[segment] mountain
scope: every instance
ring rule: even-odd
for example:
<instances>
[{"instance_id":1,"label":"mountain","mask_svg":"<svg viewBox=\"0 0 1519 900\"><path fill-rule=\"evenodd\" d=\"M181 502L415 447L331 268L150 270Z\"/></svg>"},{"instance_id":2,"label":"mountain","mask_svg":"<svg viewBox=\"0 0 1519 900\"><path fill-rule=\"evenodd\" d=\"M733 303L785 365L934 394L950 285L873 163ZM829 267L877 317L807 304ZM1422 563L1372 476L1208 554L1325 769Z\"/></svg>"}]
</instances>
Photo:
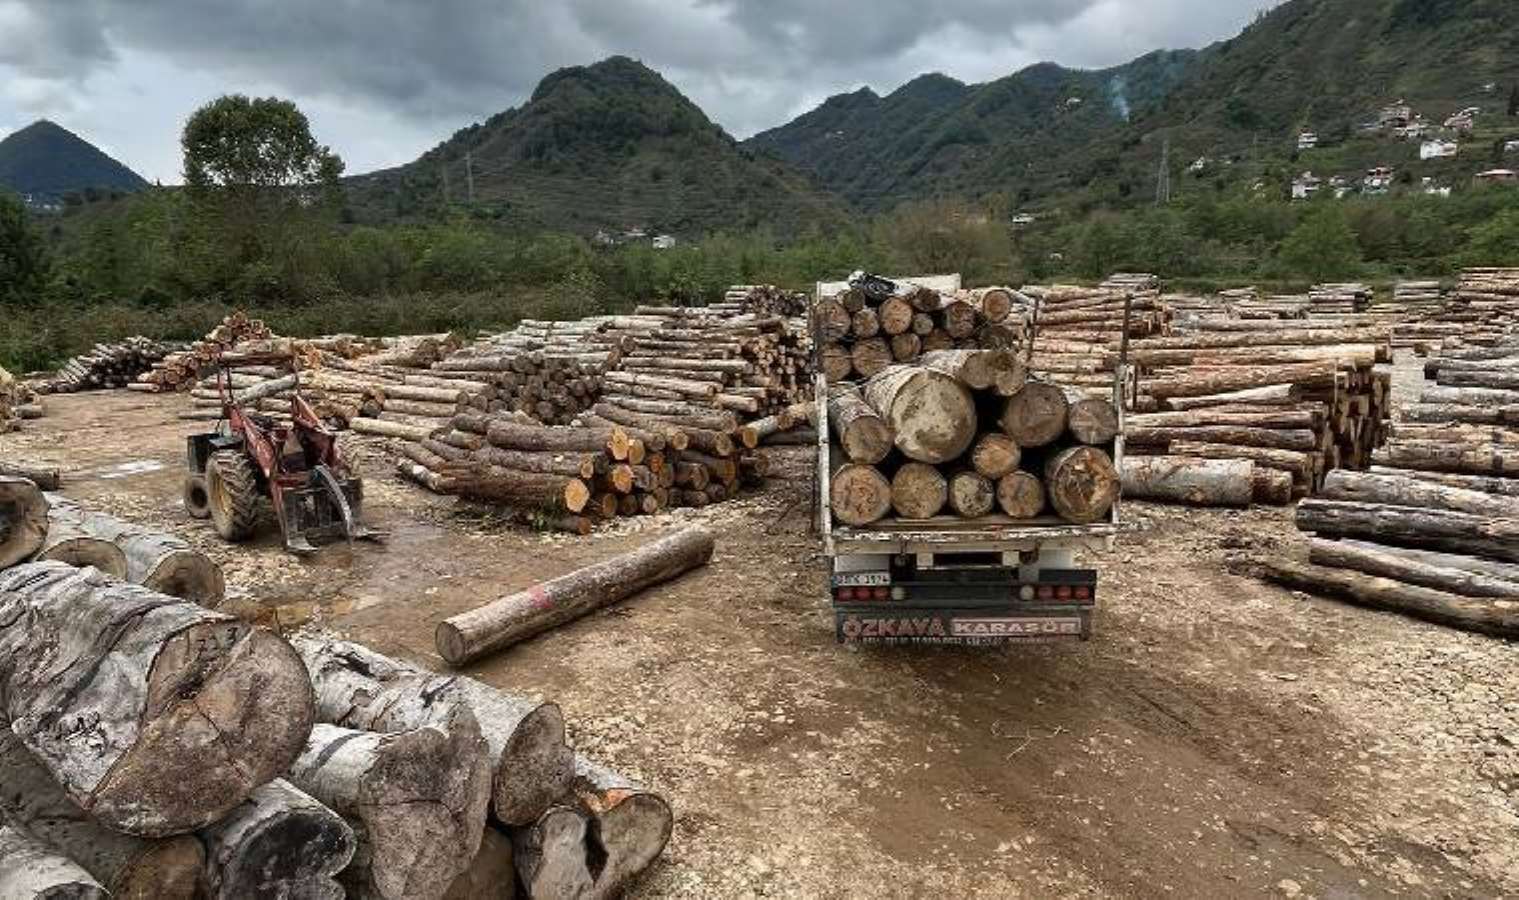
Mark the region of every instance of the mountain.
<instances>
[{"instance_id":1,"label":"mountain","mask_svg":"<svg viewBox=\"0 0 1519 900\"><path fill-rule=\"evenodd\" d=\"M57 202L65 195L91 189L132 192L149 187L144 179L75 134L48 120L40 120L0 140L0 186L33 198L33 202Z\"/></svg>"},{"instance_id":2,"label":"mountain","mask_svg":"<svg viewBox=\"0 0 1519 900\"><path fill-rule=\"evenodd\" d=\"M1086 72L1043 63L990 83L967 86L941 75L922 76L882 98L867 89L831 98L794 121L751 138L746 146L810 171L827 187L867 210L886 209L904 200L945 195L970 198L1004 197L1010 205L1060 201L1087 207L1133 204L1151 199L1163 147L1169 145L1173 172L1204 156L1230 171L1217 183L1251 182L1269 173L1279 180L1289 166L1311 165L1352 171L1368 165L1418 163L1417 143L1389 148L1387 141L1362 136L1359 126L1387 104L1404 98L1436 125L1460 108L1483 106L1487 128L1475 135L1490 144L1501 135L1508 91L1519 79L1519 55L1510 50L1519 36L1519 5L1509 0L1290 0L1261 15L1238 36L1197 51L1157 51L1115 68ZM1298 130L1314 130L1331 149L1302 161L1295 154Z\"/></svg>"},{"instance_id":3,"label":"mountain","mask_svg":"<svg viewBox=\"0 0 1519 900\"><path fill-rule=\"evenodd\" d=\"M742 146L657 73L630 58L613 57L593 65L561 69L544 78L527 102L462 130L409 165L348 179L349 208L355 220L376 222L430 218L453 206L515 226L587 233L638 228L681 235L766 225L783 234L844 219L844 207L792 166Z\"/></svg>"}]
</instances>

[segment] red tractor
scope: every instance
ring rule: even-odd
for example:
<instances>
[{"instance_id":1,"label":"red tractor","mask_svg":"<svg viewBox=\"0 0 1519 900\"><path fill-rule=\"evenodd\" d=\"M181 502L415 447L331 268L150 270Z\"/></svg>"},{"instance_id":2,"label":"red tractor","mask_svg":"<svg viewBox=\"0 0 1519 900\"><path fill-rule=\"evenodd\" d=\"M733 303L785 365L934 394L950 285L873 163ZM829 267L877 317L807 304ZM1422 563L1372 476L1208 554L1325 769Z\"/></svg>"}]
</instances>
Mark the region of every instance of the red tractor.
<instances>
[{"instance_id":1,"label":"red tractor","mask_svg":"<svg viewBox=\"0 0 1519 900\"><path fill-rule=\"evenodd\" d=\"M236 354L238 366L275 366L289 369L290 374L237 395L233 393L229 354L219 359L217 381L224 411L216 431L188 437L185 505L192 517L210 519L219 536L230 541L248 540L256 530L262 501L267 498L275 511L287 551L302 555L316 552L315 540L380 538L361 523L362 481L351 473L338 448L335 433L325 426L299 392L299 368L291 354ZM254 402L281 389L292 389L289 424L253 410Z\"/></svg>"}]
</instances>

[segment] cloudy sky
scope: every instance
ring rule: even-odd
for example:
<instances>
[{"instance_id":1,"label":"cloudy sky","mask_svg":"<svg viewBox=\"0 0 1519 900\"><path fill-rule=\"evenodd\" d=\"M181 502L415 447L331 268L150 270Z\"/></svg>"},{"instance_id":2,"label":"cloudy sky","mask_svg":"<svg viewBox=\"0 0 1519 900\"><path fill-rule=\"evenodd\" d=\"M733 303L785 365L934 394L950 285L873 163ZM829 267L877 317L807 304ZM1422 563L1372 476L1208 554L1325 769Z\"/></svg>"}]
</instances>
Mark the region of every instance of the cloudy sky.
<instances>
[{"instance_id":1,"label":"cloudy sky","mask_svg":"<svg viewBox=\"0 0 1519 900\"><path fill-rule=\"evenodd\" d=\"M659 71L739 138L785 122L828 96L867 85L884 94L923 71L939 71L970 82L996 78L1043 59L1086 68L1118 64L1155 48L1196 47L1234 34L1273 0L480 0L0 0L0 135L44 117L82 134L151 180L179 181L178 131L193 108L222 93L274 94L295 99L312 120L317 136L344 156L350 173L405 163L455 130L523 101L544 73L625 53Z\"/></svg>"}]
</instances>

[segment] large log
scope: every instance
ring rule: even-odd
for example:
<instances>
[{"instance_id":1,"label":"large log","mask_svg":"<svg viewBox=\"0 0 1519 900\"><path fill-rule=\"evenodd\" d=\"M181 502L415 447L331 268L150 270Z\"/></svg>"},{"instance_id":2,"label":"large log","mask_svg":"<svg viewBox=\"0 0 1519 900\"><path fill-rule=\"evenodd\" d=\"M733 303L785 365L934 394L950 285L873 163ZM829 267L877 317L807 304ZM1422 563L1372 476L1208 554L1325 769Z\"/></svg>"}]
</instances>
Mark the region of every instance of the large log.
<instances>
[{"instance_id":1,"label":"large log","mask_svg":"<svg viewBox=\"0 0 1519 900\"><path fill-rule=\"evenodd\" d=\"M847 464L836 467L830 478L829 503L833 516L842 523L857 527L867 525L883 518L890 512L892 496L891 484L879 470L870 465ZM834 447L832 459L844 459L843 452Z\"/></svg>"},{"instance_id":2,"label":"large log","mask_svg":"<svg viewBox=\"0 0 1519 900\"><path fill-rule=\"evenodd\" d=\"M58 495L49 495L49 531L58 530L75 536L76 548L87 536L109 543L119 550L125 569L119 574L112 568L98 567L110 574L159 592L214 608L225 598L225 583L221 568L207 556L176 536L151 530L84 507ZM59 559L78 565L85 564L56 555L49 548L39 558Z\"/></svg>"},{"instance_id":3,"label":"large log","mask_svg":"<svg viewBox=\"0 0 1519 900\"><path fill-rule=\"evenodd\" d=\"M443 900L516 900L516 872L514 854L510 836L493 825L487 825L478 851L469 868L458 876L445 894Z\"/></svg>"},{"instance_id":4,"label":"large log","mask_svg":"<svg viewBox=\"0 0 1519 900\"><path fill-rule=\"evenodd\" d=\"M920 361L922 365L955 377L974 390L996 389L1002 396L1011 396L1022 388L1027 378L1027 371L1011 350L960 349L936 351L924 354Z\"/></svg>"},{"instance_id":5,"label":"large log","mask_svg":"<svg viewBox=\"0 0 1519 900\"><path fill-rule=\"evenodd\" d=\"M616 772L577 754L575 760L574 794L582 806L591 816L592 830L606 856L598 871L593 871L595 885L587 897L602 898L621 896L634 879L656 859L668 842L673 830L673 815L667 800Z\"/></svg>"},{"instance_id":6,"label":"large log","mask_svg":"<svg viewBox=\"0 0 1519 900\"><path fill-rule=\"evenodd\" d=\"M44 491L55 491L59 489L61 482L61 471L56 467L29 465L0 460L0 476L6 476L30 480L40 489Z\"/></svg>"},{"instance_id":7,"label":"large log","mask_svg":"<svg viewBox=\"0 0 1519 900\"><path fill-rule=\"evenodd\" d=\"M991 513L996 504L995 483L990 479L974 471L961 471L950 477L948 489L948 506L961 518L977 518Z\"/></svg>"},{"instance_id":8,"label":"large log","mask_svg":"<svg viewBox=\"0 0 1519 900\"><path fill-rule=\"evenodd\" d=\"M1301 401L1303 389L1296 384L1280 384L1223 393L1192 397L1170 397L1163 403L1169 409L1181 411L1239 404L1268 405L1290 405Z\"/></svg>"},{"instance_id":9,"label":"large log","mask_svg":"<svg viewBox=\"0 0 1519 900\"><path fill-rule=\"evenodd\" d=\"M1144 392L1160 400L1182 397L1199 397L1239 391L1262 385L1288 383L1314 387L1330 387L1335 384L1339 368L1334 362L1274 366L1237 366L1184 370L1167 377L1149 379L1144 384Z\"/></svg>"},{"instance_id":10,"label":"large log","mask_svg":"<svg viewBox=\"0 0 1519 900\"><path fill-rule=\"evenodd\" d=\"M1405 549L1358 541L1339 541L1314 538L1310 543L1310 562L1330 567L1351 569L1368 574L1444 591L1462 596L1519 600L1519 581L1495 578L1464 568L1448 567L1432 563Z\"/></svg>"},{"instance_id":11,"label":"large log","mask_svg":"<svg viewBox=\"0 0 1519 900\"><path fill-rule=\"evenodd\" d=\"M469 866L479 842L483 821L467 820L466 811L449 802L453 778L452 742L443 730L430 726L399 733L362 732L325 724L315 724L305 749L290 767L288 781L347 819L355 827L356 853L340 878L350 890L396 900L403 898L440 898L454 878Z\"/></svg>"},{"instance_id":12,"label":"large log","mask_svg":"<svg viewBox=\"0 0 1519 900\"><path fill-rule=\"evenodd\" d=\"M0 825L0 898L7 900L105 900L111 895L86 870L54 848L10 825Z\"/></svg>"},{"instance_id":13,"label":"large log","mask_svg":"<svg viewBox=\"0 0 1519 900\"><path fill-rule=\"evenodd\" d=\"M952 376L918 366L893 366L864 384L863 397L891 428L895 445L908 459L929 464L941 464L958 458L969 448L977 433L977 415L972 396L968 388Z\"/></svg>"},{"instance_id":14,"label":"large log","mask_svg":"<svg viewBox=\"0 0 1519 900\"><path fill-rule=\"evenodd\" d=\"M829 423L833 435L850 461L863 465L874 465L884 460L893 448L894 438L889 425L873 408L868 405L853 386L845 385L832 392L828 402Z\"/></svg>"},{"instance_id":15,"label":"large log","mask_svg":"<svg viewBox=\"0 0 1519 900\"><path fill-rule=\"evenodd\" d=\"M1015 471L1019 466L1022 456L1021 449L1011 437L1001 432L987 432L979 438L971 451L970 458L975 471L987 478L996 481Z\"/></svg>"},{"instance_id":16,"label":"large log","mask_svg":"<svg viewBox=\"0 0 1519 900\"><path fill-rule=\"evenodd\" d=\"M583 451L545 452L506 450L491 445L473 452L473 458L487 465L523 472L573 477L588 481L606 470L605 456Z\"/></svg>"},{"instance_id":17,"label":"large log","mask_svg":"<svg viewBox=\"0 0 1519 900\"><path fill-rule=\"evenodd\" d=\"M1108 398L1088 397L1076 388L1065 388L1068 403L1067 416L1067 432L1080 443L1098 446L1109 445L1117 436L1120 429L1118 410Z\"/></svg>"},{"instance_id":18,"label":"large log","mask_svg":"<svg viewBox=\"0 0 1519 900\"><path fill-rule=\"evenodd\" d=\"M48 518L48 504L41 490L30 480L8 475L0 475L0 569L11 566L31 556L41 548L46 537Z\"/></svg>"},{"instance_id":19,"label":"large log","mask_svg":"<svg viewBox=\"0 0 1519 900\"><path fill-rule=\"evenodd\" d=\"M1168 449L1169 455L1224 460L1235 459L1252 461L1259 468L1264 467L1289 473L1296 481L1306 484L1315 467L1313 454L1297 451L1250 447L1238 445L1188 441L1173 441Z\"/></svg>"},{"instance_id":20,"label":"large log","mask_svg":"<svg viewBox=\"0 0 1519 900\"><path fill-rule=\"evenodd\" d=\"M1040 515L1047 505L1047 497L1043 484L1037 476L1025 471L1015 471L999 479L997 483L996 496L999 508L1011 518L1021 520L1034 518Z\"/></svg>"},{"instance_id":21,"label":"large log","mask_svg":"<svg viewBox=\"0 0 1519 900\"><path fill-rule=\"evenodd\" d=\"M1467 598L1441 591L1349 571L1305 564L1289 560L1268 558L1259 562L1267 578L1297 590L1340 597L1365 606L1400 613L1439 624L1505 638L1519 637L1519 606L1487 600Z\"/></svg>"},{"instance_id":22,"label":"large log","mask_svg":"<svg viewBox=\"0 0 1519 900\"><path fill-rule=\"evenodd\" d=\"M1127 499L1166 501L1206 507L1248 507L1252 501L1255 463L1241 460L1218 460L1168 456L1138 457L1124 457L1122 468L1123 496Z\"/></svg>"},{"instance_id":23,"label":"large log","mask_svg":"<svg viewBox=\"0 0 1519 900\"><path fill-rule=\"evenodd\" d=\"M1441 510L1324 500L1305 500L1297 507L1296 522L1300 530L1331 537L1347 537L1482 556L1509 562L1519 562L1519 521Z\"/></svg>"},{"instance_id":24,"label":"large log","mask_svg":"<svg viewBox=\"0 0 1519 900\"><path fill-rule=\"evenodd\" d=\"M1022 448L1038 448L1052 443L1065 433L1069 414L1069 400L1064 390L1057 385L1029 380L1023 388L1007 400L999 420L999 426Z\"/></svg>"},{"instance_id":25,"label":"large log","mask_svg":"<svg viewBox=\"0 0 1519 900\"><path fill-rule=\"evenodd\" d=\"M1519 425L1519 405L1507 406L1470 406L1450 404L1410 403L1401 405L1402 418L1404 422L1439 424L1454 423L1488 425Z\"/></svg>"},{"instance_id":26,"label":"large log","mask_svg":"<svg viewBox=\"0 0 1519 900\"><path fill-rule=\"evenodd\" d=\"M240 900L244 898L288 898L342 894L334 878L352 861L356 847L355 833L339 815L284 780L277 779L257 789L223 819L198 833L207 850L205 894L216 900Z\"/></svg>"},{"instance_id":27,"label":"large log","mask_svg":"<svg viewBox=\"0 0 1519 900\"><path fill-rule=\"evenodd\" d=\"M1217 444L1234 444L1242 446L1299 451L1313 451L1320 447L1320 438L1316 432L1308 430L1284 430L1238 426L1160 427L1125 426L1126 441L1129 446L1164 448L1181 441Z\"/></svg>"},{"instance_id":28,"label":"large log","mask_svg":"<svg viewBox=\"0 0 1519 900\"><path fill-rule=\"evenodd\" d=\"M441 427L416 425L363 417L350 419L348 427L356 433L413 441L420 441L431 436L440 431Z\"/></svg>"},{"instance_id":29,"label":"large log","mask_svg":"<svg viewBox=\"0 0 1519 900\"><path fill-rule=\"evenodd\" d=\"M1321 499L1447 510L1497 518L1519 519L1519 498L1505 497L1477 491L1446 486L1404 476L1372 474L1340 470L1329 473L1320 492Z\"/></svg>"},{"instance_id":30,"label":"large log","mask_svg":"<svg viewBox=\"0 0 1519 900\"><path fill-rule=\"evenodd\" d=\"M715 545L712 535L704 529L693 527L662 537L635 550L529 588L444 620L437 627L435 641L440 654L452 665L459 666L617 602L648 587L673 578L710 560Z\"/></svg>"},{"instance_id":31,"label":"large log","mask_svg":"<svg viewBox=\"0 0 1519 900\"><path fill-rule=\"evenodd\" d=\"M1274 429L1316 429L1322 425L1324 417L1322 410L1317 411L1293 408L1265 409L1258 411L1247 411L1232 407L1188 411L1166 412L1133 415L1127 418L1126 424L1138 428L1182 428L1217 426L1235 426Z\"/></svg>"},{"instance_id":32,"label":"large log","mask_svg":"<svg viewBox=\"0 0 1519 900\"><path fill-rule=\"evenodd\" d=\"M1369 470L1372 474L1391 475L1411 478L1468 490L1478 491L1508 497L1519 497L1519 478L1510 478L1425 471L1374 465Z\"/></svg>"},{"instance_id":33,"label":"large log","mask_svg":"<svg viewBox=\"0 0 1519 900\"><path fill-rule=\"evenodd\" d=\"M1283 506L1290 504L1294 496L1295 486L1293 478L1289 473L1256 465L1252 477L1252 502L1259 504Z\"/></svg>"},{"instance_id":34,"label":"large log","mask_svg":"<svg viewBox=\"0 0 1519 900\"><path fill-rule=\"evenodd\" d=\"M857 341L851 351L851 360L854 371L866 378L874 376L892 365L895 360L888 340L879 336Z\"/></svg>"},{"instance_id":35,"label":"large log","mask_svg":"<svg viewBox=\"0 0 1519 900\"><path fill-rule=\"evenodd\" d=\"M487 437L491 444L503 449L530 451L607 451L614 459L622 461L627 459L629 437L621 428L583 428L527 425L494 419L488 427Z\"/></svg>"},{"instance_id":36,"label":"large log","mask_svg":"<svg viewBox=\"0 0 1519 900\"><path fill-rule=\"evenodd\" d=\"M302 637L293 642L311 674L316 691L318 715L326 722L358 730L394 732L435 725L454 735L456 768L469 769L469 755L484 751L495 818L507 824L527 824L568 791L574 769L559 706L509 694L467 677L435 675L351 642ZM472 733L484 739L484 748L470 749Z\"/></svg>"},{"instance_id":37,"label":"large log","mask_svg":"<svg viewBox=\"0 0 1519 900\"><path fill-rule=\"evenodd\" d=\"M192 834L151 840L109 829L70 800L49 772L9 729L0 728L0 813L9 821L77 863L116 897L151 900L189 900L197 896L204 865L203 845Z\"/></svg>"},{"instance_id":38,"label":"large log","mask_svg":"<svg viewBox=\"0 0 1519 900\"><path fill-rule=\"evenodd\" d=\"M1519 447L1480 446L1431 442L1401 441L1373 451L1373 463L1389 467L1473 475L1502 476L1519 476Z\"/></svg>"},{"instance_id":39,"label":"large log","mask_svg":"<svg viewBox=\"0 0 1519 900\"><path fill-rule=\"evenodd\" d=\"M909 519L928 519L938 514L948 501L948 483L945 477L937 468L923 463L909 462L899 467L891 480L891 496L892 506L899 516Z\"/></svg>"},{"instance_id":40,"label":"large log","mask_svg":"<svg viewBox=\"0 0 1519 900\"><path fill-rule=\"evenodd\" d=\"M1077 524L1092 524L1107 515L1118 498L1121 490L1121 479L1107 453L1095 447L1082 446L1069 448L1054 455L1045 464L1045 488L1050 505L1063 520Z\"/></svg>"},{"instance_id":41,"label":"large log","mask_svg":"<svg viewBox=\"0 0 1519 900\"><path fill-rule=\"evenodd\" d=\"M589 502L591 494L589 486L579 477L516 471L495 466L470 464L466 465L451 464L441 474L452 479L453 489L462 496L493 501L578 513L584 510Z\"/></svg>"},{"instance_id":42,"label":"large log","mask_svg":"<svg viewBox=\"0 0 1519 900\"><path fill-rule=\"evenodd\" d=\"M1391 550L1405 558L1427 566L1442 569L1452 569L1475 574L1491 580L1519 583L1519 564L1495 561L1460 553L1452 553L1404 547L1390 548L1386 545L1350 539L1341 539L1335 542L1344 545L1365 547L1380 551Z\"/></svg>"},{"instance_id":43,"label":"large log","mask_svg":"<svg viewBox=\"0 0 1519 900\"><path fill-rule=\"evenodd\" d=\"M529 825L512 829L512 841L518 877L528 897L565 898L578 898L590 896L594 889L595 878L590 869L587 847L596 846L588 833L590 822L586 814L575 806L564 804L551 807Z\"/></svg>"},{"instance_id":44,"label":"large log","mask_svg":"<svg viewBox=\"0 0 1519 900\"><path fill-rule=\"evenodd\" d=\"M281 638L220 614L149 590L55 562L25 564L0 573L0 608L9 627L0 631L4 710L13 728L78 804L113 829L149 836L180 833L208 825L284 769L300 751L314 717L312 688L299 658Z\"/></svg>"}]
</instances>

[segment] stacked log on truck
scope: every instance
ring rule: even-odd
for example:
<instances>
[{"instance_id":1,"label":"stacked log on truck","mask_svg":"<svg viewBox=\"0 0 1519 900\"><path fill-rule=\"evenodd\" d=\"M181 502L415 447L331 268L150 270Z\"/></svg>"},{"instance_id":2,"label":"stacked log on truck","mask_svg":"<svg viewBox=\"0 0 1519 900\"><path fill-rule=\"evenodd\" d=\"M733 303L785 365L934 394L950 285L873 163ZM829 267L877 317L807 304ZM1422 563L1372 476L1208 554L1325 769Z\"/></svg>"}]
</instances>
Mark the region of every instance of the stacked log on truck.
<instances>
[{"instance_id":1,"label":"stacked log on truck","mask_svg":"<svg viewBox=\"0 0 1519 900\"><path fill-rule=\"evenodd\" d=\"M40 393L67 393L101 389L124 388L150 369L153 365L184 346L149 339L141 336L134 336L115 343L99 343L86 353L73 357L61 366L53 377L39 385Z\"/></svg>"},{"instance_id":2,"label":"stacked log on truck","mask_svg":"<svg viewBox=\"0 0 1519 900\"><path fill-rule=\"evenodd\" d=\"M1119 412L1110 402L1040 378L1029 377L1013 350L953 350L928 353L916 364L894 366L862 383L836 385L827 401L831 436L829 498L831 514L841 526L882 527L893 522L960 521L1091 524L1107 517L1119 494L1119 476L1113 464L1120 423Z\"/></svg>"}]
</instances>

